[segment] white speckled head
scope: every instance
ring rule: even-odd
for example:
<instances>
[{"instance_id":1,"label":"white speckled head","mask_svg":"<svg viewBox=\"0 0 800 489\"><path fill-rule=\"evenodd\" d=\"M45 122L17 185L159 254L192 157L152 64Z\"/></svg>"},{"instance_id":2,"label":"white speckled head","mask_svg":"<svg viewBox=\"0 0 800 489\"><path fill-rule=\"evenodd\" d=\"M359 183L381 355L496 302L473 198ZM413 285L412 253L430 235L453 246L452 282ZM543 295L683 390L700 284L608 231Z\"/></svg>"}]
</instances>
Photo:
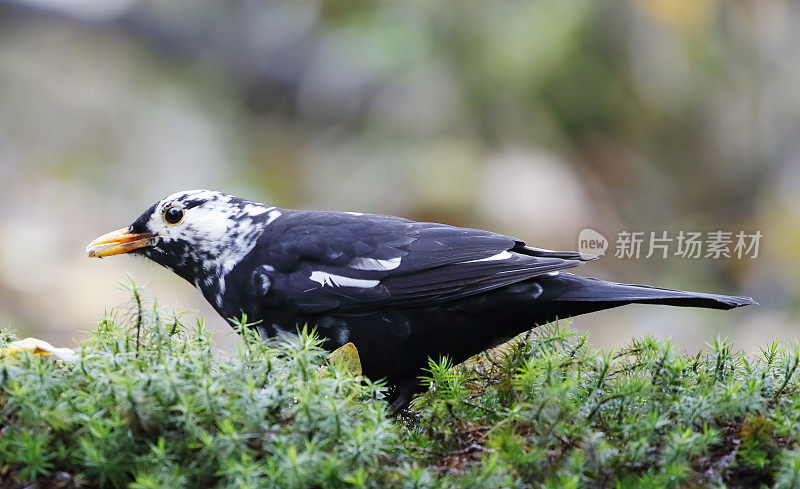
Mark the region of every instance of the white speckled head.
<instances>
[{"instance_id":1,"label":"white speckled head","mask_svg":"<svg viewBox=\"0 0 800 489\"><path fill-rule=\"evenodd\" d=\"M207 190L188 190L175 193L159 201L141 215L129 228L131 232L148 234L154 237L154 246L137 249L132 252L143 255L172 270L196 285L213 304L220 304L225 290L225 276L244 256L251 251L265 228L282 214L278 209L223 193ZM197 277L203 277L203 281L196 281Z\"/></svg>"},{"instance_id":2,"label":"white speckled head","mask_svg":"<svg viewBox=\"0 0 800 489\"><path fill-rule=\"evenodd\" d=\"M228 194L206 190L189 190L175 193L158 202L150 212L146 224L147 230L159 236L161 241L166 242L177 240L189 241L201 246L206 246L210 243L216 243L228 236L231 228L240 227L252 219L275 209L258 203L247 201ZM166 212L169 210L183 215L178 222L170 222Z\"/></svg>"}]
</instances>

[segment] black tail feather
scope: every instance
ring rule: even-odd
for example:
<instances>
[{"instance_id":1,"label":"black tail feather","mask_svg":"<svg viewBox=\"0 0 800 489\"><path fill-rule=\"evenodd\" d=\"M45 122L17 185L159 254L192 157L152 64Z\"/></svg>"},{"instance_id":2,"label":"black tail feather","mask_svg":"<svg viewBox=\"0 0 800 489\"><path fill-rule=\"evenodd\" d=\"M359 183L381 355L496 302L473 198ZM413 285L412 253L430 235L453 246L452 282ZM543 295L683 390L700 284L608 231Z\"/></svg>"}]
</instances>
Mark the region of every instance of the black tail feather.
<instances>
[{"instance_id":1,"label":"black tail feather","mask_svg":"<svg viewBox=\"0 0 800 489\"><path fill-rule=\"evenodd\" d=\"M544 291L554 301L603 303L608 301L617 305L641 303L646 304L660 304L676 306L709 308L726 310L749 305L758 304L751 298L675 290L644 285L626 284L605 281L597 279L581 277L566 273L562 273L557 276L552 276L553 282L559 282L557 287L544 287Z\"/></svg>"}]
</instances>

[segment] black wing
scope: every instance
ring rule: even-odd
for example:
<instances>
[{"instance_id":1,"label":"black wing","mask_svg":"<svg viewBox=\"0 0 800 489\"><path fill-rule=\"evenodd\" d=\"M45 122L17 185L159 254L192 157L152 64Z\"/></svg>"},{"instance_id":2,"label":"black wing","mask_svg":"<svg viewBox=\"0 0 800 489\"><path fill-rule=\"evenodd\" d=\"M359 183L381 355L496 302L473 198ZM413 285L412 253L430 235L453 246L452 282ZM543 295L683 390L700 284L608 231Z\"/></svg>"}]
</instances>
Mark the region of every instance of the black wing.
<instances>
[{"instance_id":1,"label":"black wing","mask_svg":"<svg viewBox=\"0 0 800 489\"><path fill-rule=\"evenodd\" d=\"M572 252L560 252L533 248L514 238L486 231L434 223L422 223L389 216L325 212L287 211L272 223L254 252L255 262L267 265L255 273L267 274L271 285L268 294L282 301L289 301L300 311L310 313L333 311L344 313L363 313L385 307L410 307L431 305L469 296L515 283L535 276L576 266L594 257Z\"/></svg>"}]
</instances>

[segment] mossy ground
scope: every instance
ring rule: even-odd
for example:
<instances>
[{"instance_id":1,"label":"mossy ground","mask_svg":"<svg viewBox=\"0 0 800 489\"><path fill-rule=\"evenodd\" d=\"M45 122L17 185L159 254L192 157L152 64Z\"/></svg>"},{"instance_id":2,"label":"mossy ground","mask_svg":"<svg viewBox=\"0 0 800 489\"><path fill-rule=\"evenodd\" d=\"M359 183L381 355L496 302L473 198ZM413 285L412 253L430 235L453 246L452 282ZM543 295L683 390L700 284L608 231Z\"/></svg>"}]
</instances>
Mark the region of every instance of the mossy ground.
<instances>
[{"instance_id":1,"label":"mossy ground","mask_svg":"<svg viewBox=\"0 0 800 489\"><path fill-rule=\"evenodd\" d=\"M80 358L74 365L34 355L0 356L0 487L68 487L193 488L495 487L634 488L689 487L800 487L800 392L798 388L800 348L771 342L757 355L738 354L730 344L717 339L696 356L678 352L671 344L645 337L617 351L595 351L583 336L559 324L541 327L507 345L451 369L447 361L433 362L426 380L432 388L401 414L392 417L381 397L384 388L348 373L342 366L328 365L326 376L318 374L327 357L311 334L266 343L244 328L244 340L233 358L219 354L201 325L185 325L179 315L160 313L157 307L145 304L135 287L131 313L105 317L80 347ZM0 349L12 336L5 331L0 334Z\"/></svg>"}]
</instances>

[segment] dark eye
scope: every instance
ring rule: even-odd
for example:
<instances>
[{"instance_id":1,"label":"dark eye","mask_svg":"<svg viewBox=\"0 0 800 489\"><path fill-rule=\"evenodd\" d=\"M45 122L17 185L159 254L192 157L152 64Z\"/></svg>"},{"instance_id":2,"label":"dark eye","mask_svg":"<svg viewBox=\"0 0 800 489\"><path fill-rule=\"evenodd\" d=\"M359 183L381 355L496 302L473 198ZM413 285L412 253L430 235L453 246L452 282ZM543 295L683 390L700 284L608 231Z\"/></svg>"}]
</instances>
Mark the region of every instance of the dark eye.
<instances>
[{"instance_id":1,"label":"dark eye","mask_svg":"<svg viewBox=\"0 0 800 489\"><path fill-rule=\"evenodd\" d=\"M168 208L164 211L163 217L166 223L173 225L177 224L183 219L184 215L183 209L177 206L173 206Z\"/></svg>"}]
</instances>

